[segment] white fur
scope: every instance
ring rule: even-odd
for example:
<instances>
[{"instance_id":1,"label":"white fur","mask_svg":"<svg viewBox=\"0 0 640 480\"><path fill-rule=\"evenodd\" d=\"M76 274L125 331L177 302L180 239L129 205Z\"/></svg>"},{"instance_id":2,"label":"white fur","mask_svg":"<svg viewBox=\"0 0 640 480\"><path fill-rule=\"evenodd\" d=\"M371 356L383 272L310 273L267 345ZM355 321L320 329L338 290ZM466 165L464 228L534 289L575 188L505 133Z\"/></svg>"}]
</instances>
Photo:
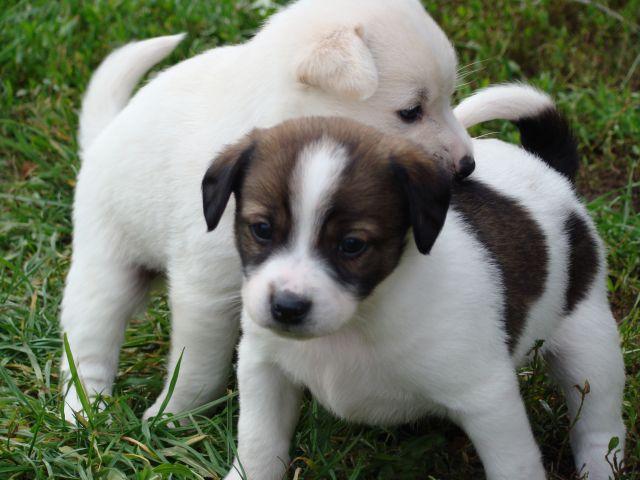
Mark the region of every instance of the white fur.
<instances>
[{"instance_id":1,"label":"white fur","mask_svg":"<svg viewBox=\"0 0 640 480\"><path fill-rule=\"evenodd\" d=\"M447 415L466 431L481 457L489 480L545 479L545 472L523 405L514 371L538 339L544 340L544 354L566 394L572 419L576 414L581 398L573 385L592 385L571 435L578 470L584 466L591 480L606 480L610 471L605 459L610 438L616 435L623 443L625 431L621 416L624 370L616 326L606 299L604 249L599 245L600 268L595 282L569 317L563 314L567 281L568 239L564 224L570 212L577 212L596 234L591 221L567 181L534 156L520 148L495 140L474 141L477 165L474 177L524 206L544 232L548 251L548 272L544 292L528 313L525 330L513 354L509 353L504 332L501 278L490 255L453 208L430 254L422 257L411 242L398 267L362 302L352 319L338 331L313 339L291 339L263 326L247 310L242 315L243 336L240 343L238 370L240 397L238 458L227 479L237 479L240 464L250 480L280 479L284 473L294 424L298 414L301 389L308 388L321 404L343 419L370 424L386 425L414 421L429 413Z\"/></svg>"},{"instance_id":2,"label":"white fur","mask_svg":"<svg viewBox=\"0 0 640 480\"><path fill-rule=\"evenodd\" d=\"M487 87L466 98L454 109L454 113L459 122L466 128L483 122L500 119L514 121L535 116L546 109L555 108L552 99L545 93L533 87L522 84L505 84Z\"/></svg>"},{"instance_id":3,"label":"white fur","mask_svg":"<svg viewBox=\"0 0 640 480\"><path fill-rule=\"evenodd\" d=\"M86 149L100 132L108 125L127 104L135 87L146 72L170 53L183 39L186 34L170 35L128 44L112 53L100 66L93 75L84 98L80 119L79 143L82 150Z\"/></svg>"},{"instance_id":4,"label":"white fur","mask_svg":"<svg viewBox=\"0 0 640 480\"><path fill-rule=\"evenodd\" d=\"M269 127L291 117L318 115L346 116L416 140L431 154L446 163L472 152L470 138L454 117L449 100L455 84L456 57L450 42L416 0L300 0L270 18L266 26L248 43L210 50L161 72L124 105L138 77L180 41L180 36L164 37L131 44L112 54L99 68L87 92L81 118L82 165L75 194L73 256L62 305L61 322L89 394L110 393L117 367L119 350L128 318L144 305L150 277L145 271L166 272L172 315L171 350L166 369L171 373L184 347L180 376L166 411L176 412L201 405L224 391L238 327L241 269L232 238L232 208L224 215L215 234L208 234L202 212L201 181L212 159L224 147L255 127ZM414 125L404 124L394 112L414 106L421 100L428 118ZM65 414L70 420L81 405L73 388L68 391ZM156 402L144 415L155 415L168 390L166 386ZM336 63L348 60L347 70L336 84ZM68 378L68 364L63 358L62 376Z\"/></svg>"}]
</instances>

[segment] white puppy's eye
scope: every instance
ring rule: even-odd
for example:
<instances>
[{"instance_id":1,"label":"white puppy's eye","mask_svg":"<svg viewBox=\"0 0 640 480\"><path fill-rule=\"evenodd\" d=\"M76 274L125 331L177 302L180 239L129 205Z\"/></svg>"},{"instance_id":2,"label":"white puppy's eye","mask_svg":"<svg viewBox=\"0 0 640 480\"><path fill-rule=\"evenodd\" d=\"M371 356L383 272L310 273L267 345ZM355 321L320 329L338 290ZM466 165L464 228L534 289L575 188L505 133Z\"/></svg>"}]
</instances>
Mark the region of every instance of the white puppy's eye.
<instances>
[{"instance_id":1,"label":"white puppy's eye","mask_svg":"<svg viewBox=\"0 0 640 480\"><path fill-rule=\"evenodd\" d=\"M338 246L338 249L342 255L348 258L355 258L359 256L366 251L368 246L367 242L357 237L349 236L342 239Z\"/></svg>"},{"instance_id":2,"label":"white puppy's eye","mask_svg":"<svg viewBox=\"0 0 640 480\"><path fill-rule=\"evenodd\" d=\"M396 112L399 117L403 122L408 123L414 123L421 120L423 116L423 110L422 105L419 104L411 108L400 110Z\"/></svg>"},{"instance_id":3,"label":"white puppy's eye","mask_svg":"<svg viewBox=\"0 0 640 480\"><path fill-rule=\"evenodd\" d=\"M260 243L268 243L272 238L272 226L267 222L259 222L250 225L250 229L255 239Z\"/></svg>"}]
</instances>

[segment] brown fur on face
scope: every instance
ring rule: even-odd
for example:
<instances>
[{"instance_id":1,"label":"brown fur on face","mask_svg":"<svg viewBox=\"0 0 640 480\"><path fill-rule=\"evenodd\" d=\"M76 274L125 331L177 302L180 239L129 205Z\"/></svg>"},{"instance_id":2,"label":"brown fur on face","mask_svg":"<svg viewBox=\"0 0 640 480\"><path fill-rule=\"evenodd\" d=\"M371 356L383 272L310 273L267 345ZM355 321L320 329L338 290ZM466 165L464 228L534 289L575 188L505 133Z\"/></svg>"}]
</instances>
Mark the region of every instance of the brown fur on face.
<instances>
[{"instance_id":1,"label":"brown fur on face","mask_svg":"<svg viewBox=\"0 0 640 480\"><path fill-rule=\"evenodd\" d=\"M359 296L365 296L395 268L401 255L408 229L412 226L419 250L425 254L429 251L444 222L449 200L450 178L440 165L433 161L416 145L406 140L385 135L371 128L346 119L328 118L311 118L286 122L270 129L253 131L243 142L247 152L240 154L235 146L229 148L238 159L244 159L244 167L236 169L239 177L232 182L237 201L236 232L237 245L246 271L262 263L274 252L286 248L289 244L292 230L291 177L305 147L327 139L346 150L348 162L332 195L317 238L315 249L335 278L349 287ZM338 245L346 236L355 236L368 242L367 249L357 258L348 258L340 252ZM251 224L268 221L274 234L268 243L258 241L251 230ZM217 160L206 175L215 178L226 170ZM223 152L222 161L230 157Z\"/></svg>"}]
</instances>

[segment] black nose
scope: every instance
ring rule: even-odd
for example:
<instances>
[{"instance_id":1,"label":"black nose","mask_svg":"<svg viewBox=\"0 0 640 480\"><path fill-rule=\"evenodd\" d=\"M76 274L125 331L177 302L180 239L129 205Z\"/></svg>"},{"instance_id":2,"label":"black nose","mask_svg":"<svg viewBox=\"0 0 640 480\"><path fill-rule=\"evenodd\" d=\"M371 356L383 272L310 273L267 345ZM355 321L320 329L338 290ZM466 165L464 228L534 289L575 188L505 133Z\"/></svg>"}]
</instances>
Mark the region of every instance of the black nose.
<instances>
[{"instance_id":1,"label":"black nose","mask_svg":"<svg viewBox=\"0 0 640 480\"><path fill-rule=\"evenodd\" d=\"M295 325L302 322L311 308L312 303L308 299L287 291L275 293L271 299L271 310L272 318L277 322L289 325Z\"/></svg>"},{"instance_id":2,"label":"black nose","mask_svg":"<svg viewBox=\"0 0 640 480\"><path fill-rule=\"evenodd\" d=\"M456 177L459 179L463 179L467 177L474 171L475 167L475 162L474 158L470 155L466 155L460 159L456 167Z\"/></svg>"}]
</instances>

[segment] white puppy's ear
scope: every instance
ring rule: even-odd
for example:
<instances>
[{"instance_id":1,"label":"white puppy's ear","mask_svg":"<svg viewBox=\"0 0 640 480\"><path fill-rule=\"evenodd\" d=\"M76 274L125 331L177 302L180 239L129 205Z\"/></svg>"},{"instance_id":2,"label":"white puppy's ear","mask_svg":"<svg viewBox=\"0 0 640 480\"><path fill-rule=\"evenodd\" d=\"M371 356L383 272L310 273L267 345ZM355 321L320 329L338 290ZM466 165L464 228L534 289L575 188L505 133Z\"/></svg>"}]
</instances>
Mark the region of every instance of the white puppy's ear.
<instances>
[{"instance_id":1,"label":"white puppy's ear","mask_svg":"<svg viewBox=\"0 0 640 480\"><path fill-rule=\"evenodd\" d=\"M363 40L361 27L343 27L334 30L314 41L301 59L297 67L297 77L299 82L342 97L359 100L365 100L373 95L378 86L378 72L371 52Z\"/></svg>"}]
</instances>

